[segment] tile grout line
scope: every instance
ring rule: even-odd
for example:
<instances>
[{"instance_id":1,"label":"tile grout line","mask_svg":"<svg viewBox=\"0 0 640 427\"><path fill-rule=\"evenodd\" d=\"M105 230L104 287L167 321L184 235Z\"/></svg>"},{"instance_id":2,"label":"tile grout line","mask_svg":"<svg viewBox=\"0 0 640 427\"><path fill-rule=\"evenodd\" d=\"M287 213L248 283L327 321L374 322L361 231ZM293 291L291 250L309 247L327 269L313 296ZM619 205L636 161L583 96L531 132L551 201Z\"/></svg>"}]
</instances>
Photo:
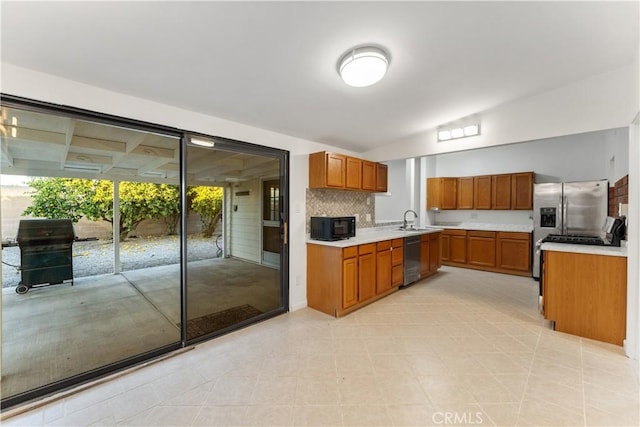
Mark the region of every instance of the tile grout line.
<instances>
[{"instance_id":1,"label":"tile grout line","mask_svg":"<svg viewBox=\"0 0 640 427\"><path fill-rule=\"evenodd\" d=\"M518 409L516 421L516 426L519 423L522 410L522 406L523 406L533 367L536 359L536 356L542 335L539 331L535 349L534 347L533 356L529 368L528 374L527 375L527 379L520 402Z\"/></svg>"},{"instance_id":2,"label":"tile grout line","mask_svg":"<svg viewBox=\"0 0 640 427\"><path fill-rule=\"evenodd\" d=\"M583 424L585 427L587 426L586 401L585 395L584 366L584 343L583 339L580 339L580 362L581 384L582 397L583 411Z\"/></svg>"}]
</instances>

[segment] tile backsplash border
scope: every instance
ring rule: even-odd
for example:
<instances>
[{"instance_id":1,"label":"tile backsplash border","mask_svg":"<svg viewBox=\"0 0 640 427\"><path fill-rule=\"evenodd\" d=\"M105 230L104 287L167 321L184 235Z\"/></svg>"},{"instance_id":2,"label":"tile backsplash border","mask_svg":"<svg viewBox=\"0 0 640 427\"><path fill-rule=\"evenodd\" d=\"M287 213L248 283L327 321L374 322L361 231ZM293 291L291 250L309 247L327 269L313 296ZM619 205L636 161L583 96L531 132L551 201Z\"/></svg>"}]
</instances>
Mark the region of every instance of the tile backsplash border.
<instances>
[{"instance_id":1,"label":"tile backsplash border","mask_svg":"<svg viewBox=\"0 0 640 427\"><path fill-rule=\"evenodd\" d=\"M353 191L325 189L312 189L306 188L306 232L310 233L310 218L313 216L356 216L356 229L361 228L375 227L375 198L372 193ZM367 220L367 215L369 215L370 220Z\"/></svg>"}]
</instances>

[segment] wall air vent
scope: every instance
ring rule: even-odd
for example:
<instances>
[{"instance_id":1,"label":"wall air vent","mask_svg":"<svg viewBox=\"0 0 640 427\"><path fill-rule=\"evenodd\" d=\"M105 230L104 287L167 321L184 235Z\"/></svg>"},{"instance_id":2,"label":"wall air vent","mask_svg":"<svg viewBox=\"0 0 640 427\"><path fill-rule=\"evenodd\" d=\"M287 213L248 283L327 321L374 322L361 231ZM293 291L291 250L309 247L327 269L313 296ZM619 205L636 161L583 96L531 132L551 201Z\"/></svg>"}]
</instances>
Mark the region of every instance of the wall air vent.
<instances>
[{"instance_id":1,"label":"wall air vent","mask_svg":"<svg viewBox=\"0 0 640 427\"><path fill-rule=\"evenodd\" d=\"M241 197L245 196L249 196L250 195L250 191L238 191L240 192L235 192L235 196Z\"/></svg>"}]
</instances>

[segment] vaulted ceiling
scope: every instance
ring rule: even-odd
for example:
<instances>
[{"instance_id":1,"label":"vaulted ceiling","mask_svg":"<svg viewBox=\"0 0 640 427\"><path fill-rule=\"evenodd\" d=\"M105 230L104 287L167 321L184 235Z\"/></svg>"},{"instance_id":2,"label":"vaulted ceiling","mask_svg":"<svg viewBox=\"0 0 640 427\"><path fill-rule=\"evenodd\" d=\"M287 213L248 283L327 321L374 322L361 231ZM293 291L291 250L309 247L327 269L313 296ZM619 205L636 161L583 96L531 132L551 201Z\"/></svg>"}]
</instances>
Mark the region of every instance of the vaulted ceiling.
<instances>
[{"instance_id":1,"label":"vaulted ceiling","mask_svg":"<svg viewBox=\"0 0 640 427\"><path fill-rule=\"evenodd\" d=\"M294 136L363 152L512 101L630 64L638 48L638 2L184 2L17 2L2 2L2 61L115 91ZM371 42L390 51L391 67L381 83L364 89L346 86L336 73L337 61L350 47ZM160 139L149 137L142 141L120 141L117 151L136 164L127 164L117 154L106 167L140 167L151 149L157 154L157 168L169 168L175 158ZM94 144L101 136L74 132L74 139L58 141L63 150L54 154L70 164L84 155L101 156ZM60 121L53 130L64 138L65 130L83 124Z\"/></svg>"}]
</instances>

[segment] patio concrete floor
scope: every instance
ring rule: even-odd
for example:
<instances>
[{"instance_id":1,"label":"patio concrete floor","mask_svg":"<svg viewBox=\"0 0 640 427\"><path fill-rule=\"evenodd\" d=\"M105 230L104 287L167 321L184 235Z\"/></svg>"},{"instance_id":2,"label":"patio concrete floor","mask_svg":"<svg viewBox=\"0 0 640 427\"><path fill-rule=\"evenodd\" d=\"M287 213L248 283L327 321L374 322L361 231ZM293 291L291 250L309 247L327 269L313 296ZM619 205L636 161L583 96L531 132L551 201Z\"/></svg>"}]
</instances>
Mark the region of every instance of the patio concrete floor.
<instances>
[{"instance_id":1,"label":"patio concrete floor","mask_svg":"<svg viewBox=\"0 0 640 427\"><path fill-rule=\"evenodd\" d=\"M1 391L4 398L176 342L180 340L180 266L177 264L129 271L123 273L77 278L72 286L68 283L31 289L27 294L19 295L11 288L2 289L2 380ZM190 319L217 312L243 304L249 304L265 313L280 306L280 289L279 270L232 258L217 258L189 263L187 269L187 312Z\"/></svg>"}]
</instances>

